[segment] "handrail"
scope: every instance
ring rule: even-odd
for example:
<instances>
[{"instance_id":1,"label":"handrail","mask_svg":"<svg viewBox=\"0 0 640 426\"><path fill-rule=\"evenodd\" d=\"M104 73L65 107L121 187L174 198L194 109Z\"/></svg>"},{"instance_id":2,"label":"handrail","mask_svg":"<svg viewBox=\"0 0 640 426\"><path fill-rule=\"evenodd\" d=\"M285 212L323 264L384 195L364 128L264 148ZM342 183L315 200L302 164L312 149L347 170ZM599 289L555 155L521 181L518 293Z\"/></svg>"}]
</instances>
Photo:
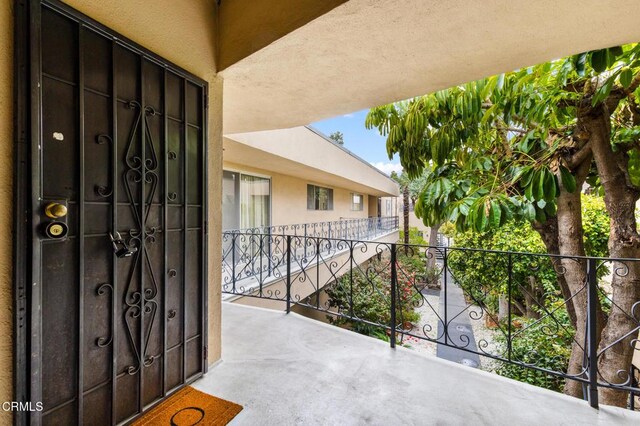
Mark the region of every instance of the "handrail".
<instances>
[{"instance_id":1,"label":"handrail","mask_svg":"<svg viewBox=\"0 0 640 426\"><path fill-rule=\"evenodd\" d=\"M377 231L392 231L398 229L399 225L399 216L386 216L384 217L356 218L340 218L339 220L293 224L279 225L239 229L223 230L223 234L240 233L266 234L273 235L286 235L316 237L339 238L346 238L352 236L359 239L366 239L367 232L371 234L377 234ZM362 234L362 238L358 237Z\"/></svg>"}]
</instances>

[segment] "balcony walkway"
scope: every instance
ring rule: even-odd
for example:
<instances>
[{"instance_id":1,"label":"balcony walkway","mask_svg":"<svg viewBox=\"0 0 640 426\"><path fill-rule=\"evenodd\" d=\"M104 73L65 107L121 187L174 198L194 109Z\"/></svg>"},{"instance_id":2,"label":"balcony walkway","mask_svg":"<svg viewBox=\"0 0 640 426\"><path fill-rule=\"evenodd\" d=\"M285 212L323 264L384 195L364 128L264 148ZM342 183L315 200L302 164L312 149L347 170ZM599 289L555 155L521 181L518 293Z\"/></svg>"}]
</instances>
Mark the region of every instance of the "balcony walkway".
<instances>
[{"instance_id":1,"label":"balcony walkway","mask_svg":"<svg viewBox=\"0 0 640 426\"><path fill-rule=\"evenodd\" d=\"M407 348L390 349L387 343L312 320L293 313L289 314L227 303L223 303L223 360L193 386L199 389L243 405L244 409L231 424L238 425L315 425L478 424L507 425L640 424L640 414L617 408L603 406L598 410L593 409L585 402L454 363L418 354Z\"/></svg>"}]
</instances>

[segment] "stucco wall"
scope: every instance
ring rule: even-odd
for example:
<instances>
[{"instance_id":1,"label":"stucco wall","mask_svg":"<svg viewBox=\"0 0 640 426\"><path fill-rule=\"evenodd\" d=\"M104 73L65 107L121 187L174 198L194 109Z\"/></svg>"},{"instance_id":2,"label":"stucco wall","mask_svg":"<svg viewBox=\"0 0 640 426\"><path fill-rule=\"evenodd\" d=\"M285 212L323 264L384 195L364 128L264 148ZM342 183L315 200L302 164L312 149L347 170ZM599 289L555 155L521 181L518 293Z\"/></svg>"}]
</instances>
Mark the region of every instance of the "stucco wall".
<instances>
[{"instance_id":1,"label":"stucco wall","mask_svg":"<svg viewBox=\"0 0 640 426\"><path fill-rule=\"evenodd\" d=\"M151 8L147 0L113 0L100 2L92 0L67 0L66 3L170 61L209 82L209 168L208 172L209 238L209 363L215 362L221 355L220 276L221 194L222 166L222 80L217 77L215 57L216 24L215 0L192 0L187 2L170 0L156 0ZM0 344L0 402L12 399L12 266L11 215L13 163L12 151L13 137L13 89L12 85L13 63L13 0L0 1L0 197L7 203L0 218L0 281ZM11 414L0 411L0 424L10 424Z\"/></svg>"},{"instance_id":2,"label":"stucco wall","mask_svg":"<svg viewBox=\"0 0 640 426\"><path fill-rule=\"evenodd\" d=\"M7 203L3 209L3 213L0 217L0 233L3 237L0 241L0 307L0 372L0 403L11 400L13 395L12 380L12 327L13 321L12 314L12 242L10 237L12 232L12 187L13 153L12 147L13 133L13 1L3 1L0 6L0 199ZM11 412L0 411L0 424L11 424Z\"/></svg>"},{"instance_id":3,"label":"stucco wall","mask_svg":"<svg viewBox=\"0 0 640 426\"><path fill-rule=\"evenodd\" d=\"M258 0L233 0L221 2L220 13L220 27L219 62L221 70L260 49L346 1L347 0L280 0L276 1Z\"/></svg>"},{"instance_id":4,"label":"stucco wall","mask_svg":"<svg viewBox=\"0 0 640 426\"><path fill-rule=\"evenodd\" d=\"M351 211L351 195L354 191L325 184L321 181L307 180L273 172L268 170L249 167L228 162L224 162L224 169L232 171L254 174L271 178L272 212L271 225L281 225L307 223L338 220L342 218L368 218L368 197L365 193L363 211ZM307 184L329 187L333 189L333 210L317 211L307 209Z\"/></svg>"}]
</instances>

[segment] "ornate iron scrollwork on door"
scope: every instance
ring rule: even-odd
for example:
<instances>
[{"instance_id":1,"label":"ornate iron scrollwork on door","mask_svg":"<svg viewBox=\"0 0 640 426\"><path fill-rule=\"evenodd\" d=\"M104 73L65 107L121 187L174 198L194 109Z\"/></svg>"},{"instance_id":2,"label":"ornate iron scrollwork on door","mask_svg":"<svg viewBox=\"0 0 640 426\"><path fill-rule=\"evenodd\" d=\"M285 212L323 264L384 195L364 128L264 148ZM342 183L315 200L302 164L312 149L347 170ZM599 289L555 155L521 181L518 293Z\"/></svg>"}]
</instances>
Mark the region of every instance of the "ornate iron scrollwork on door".
<instances>
[{"instance_id":1,"label":"ornate iron scrollwork on door","mask_svg":"<svg viewBox=\"0 0 640 426\"><path fill-rule=\"evenodd\" d=\"M152 106L142 107L138 101L129 101L126 106L138 112L129 136L125 160L126 169L122 175L127 196L135 222L136 228L128 230L127 246L135 246L137 250L134 255L130 268L124 302L124 316L129 342L138 364L126 368L127 373L131 375L136 374L142 365L151 366L157 357L147 354L147 349L158 307L157 301L158 287L147 246L156 242L157 228L146 226L158 183L158 158L155 151L153 138L147 119L158 114ZM135 141L141 125L144 133L142 155L135 155ZM136 323L140 318L145 327L142 341L138 343L135 338ZM140 281L140 291L134 287L136 272L142 277L148 277L149 287L143 287L145 280ZM136 202L134 196L136 184L140 186L140 202Z\"/></svg>"}]
</instances>

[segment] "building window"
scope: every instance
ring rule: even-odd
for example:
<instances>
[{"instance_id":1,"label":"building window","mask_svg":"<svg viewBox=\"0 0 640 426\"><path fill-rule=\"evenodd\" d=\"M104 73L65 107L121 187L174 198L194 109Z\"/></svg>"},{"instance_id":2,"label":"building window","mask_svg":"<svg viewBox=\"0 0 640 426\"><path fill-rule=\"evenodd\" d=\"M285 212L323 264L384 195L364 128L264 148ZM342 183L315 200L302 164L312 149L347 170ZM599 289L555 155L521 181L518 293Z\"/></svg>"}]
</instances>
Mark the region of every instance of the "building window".
<instances>
[{"instance_id":1,"label":"building window","mask_svg":"<svg viewBox=\"0 0 640 426\"><path fill-rule=\"evenodd\" d=\"M307 208L310 210L333 210L333 190L329 188L326 188L313 185L307 185Z\"/></svg>"},{"instance_id":2,"label":"building window","mask_svg":"<svg viewBox=\"0 0 640 426\"><path fill-rule=\"evenodd\" d=\"M351 193L352 197L351 208L352 211L362 211L364 202L363 201L363 195L361 194Z\"/></svg>"},{"instance_id":3,"label":"building window","mask_svg":"<svg viewBox=\"0 0 640 426\"><path fill-rule=\"evenodd\" d=\"M222 221L224 230L266 227L270 226L271 194L271 183L269 178L262 177L223 170L223 212Z\"/></svg>"}]
</instances>

